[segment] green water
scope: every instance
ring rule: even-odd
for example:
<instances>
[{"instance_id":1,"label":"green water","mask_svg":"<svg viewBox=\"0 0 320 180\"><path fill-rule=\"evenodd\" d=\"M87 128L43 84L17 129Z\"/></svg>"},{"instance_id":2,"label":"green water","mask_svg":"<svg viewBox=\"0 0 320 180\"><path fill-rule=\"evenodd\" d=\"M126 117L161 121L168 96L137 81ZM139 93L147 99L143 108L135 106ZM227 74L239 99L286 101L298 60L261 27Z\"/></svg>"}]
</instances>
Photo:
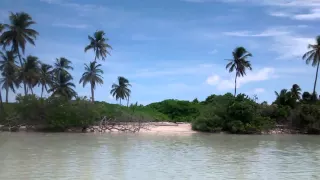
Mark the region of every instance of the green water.
<instances>
[{"instance_id":1,"label":"green water","mask_svg":"<svg viewBox=\"0 0 320 180\"><path fill-rule=\"evenodd\" d=\"M0 133L0 179L6 180L11 179L37 179L41 180L50 179L79 179L88 180L92 179L111 180L128 180L132 179L143 180L206 180L226 179L273 180L291 180L320 179L320 136L287 135L253 136L199 134L177 135L133 134L51 134L29 133Z\"/></svg>"}]
</instances>

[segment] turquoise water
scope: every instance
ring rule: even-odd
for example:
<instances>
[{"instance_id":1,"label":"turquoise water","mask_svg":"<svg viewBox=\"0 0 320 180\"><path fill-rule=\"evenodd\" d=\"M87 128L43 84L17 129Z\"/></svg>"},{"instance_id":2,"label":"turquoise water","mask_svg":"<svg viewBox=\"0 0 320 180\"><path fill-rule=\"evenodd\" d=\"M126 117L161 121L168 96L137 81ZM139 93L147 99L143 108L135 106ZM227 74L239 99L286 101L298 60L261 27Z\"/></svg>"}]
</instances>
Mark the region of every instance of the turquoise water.
<instances>
[{"instance_id":1,"label":"turquoise water","mask_svg":"<svg viewBox=\"0 0 320 180\"><path fill-rule=\"evenodd\" d=\"M277 135L255 136L199 134L171 135L141 134L69 134L11 133L0 133L0 179L20 179L76 179L129 180L133 179L142 180L176 180L235 179L239 180L246 179L250 180L279 179L301 180L306 179L320 179L320 136L288 135Z\"/></svg>"}]
</instances>

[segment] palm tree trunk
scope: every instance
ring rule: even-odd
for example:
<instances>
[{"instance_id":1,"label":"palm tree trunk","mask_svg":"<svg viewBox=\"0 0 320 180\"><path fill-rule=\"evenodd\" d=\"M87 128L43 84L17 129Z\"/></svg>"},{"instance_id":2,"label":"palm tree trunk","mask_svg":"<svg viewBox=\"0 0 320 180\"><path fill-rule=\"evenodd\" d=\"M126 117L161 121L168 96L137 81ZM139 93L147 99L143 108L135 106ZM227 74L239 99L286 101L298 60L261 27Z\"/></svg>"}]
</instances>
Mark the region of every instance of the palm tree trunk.
<instances>
[{"instance_id":1,"label":"palm tree trunk","mask_svg":"<svg viewBox=\"0 0 320 180\"><path fill-rule=\"evenodd\" d=\"M120 99L120 106L121 104L121 97Z\"/></svg>"},{"instance_id":2,"label":"palm tree trunk","mask_svg":"<svg viewBox=\"0 0 320 180\"><path fill-rule=\"evenodd\" d=\"M8 94L9 90L10 89L6 88L6 103L8 103Z\"/></svg>"},{"instance_id":3,"label":"palm tree trunk","mask_svg":"<svg viewBox=\"0 0 320 180\"><path fill-rule=\"evenodd\" d=\"M44 86L42 84L41 97L42 99L43 96Z\"/></svg>"},{"instance_id":4,"label":"palm tree trunk","mask_svg":"<svg viewBox=\"0 0 320 180\"><path fill-rule=\"evenodd\" d=\"M2 97L2 93L0 91L0 116L3 111L4 110L3 105Z\"/></svg>"},{"instance_id":5,"label":"palm tree trunk","mask_svg":"<svg viewBox=\"0 0 320 180\"><path fill-rule=\"evenodd\" d=\"M316 93L316 86L318 74L319 65L320 61L318 61L317 67L315 80L314 84L313 93L314 98L317 98L315 97Z\"/></svg>"},{"instance_id":6,"label":"palm tree trunk","mask_svg":"<svg viewBox=\"0 0 320 180\"><path fill-rule=\"evenodd\" d=\"M129 105L129 95L127 98L127 108Z\"/></svg>"},{"instance_id":7,"label":"palm tree trunk","mask_svg":"<svg viewBox=\"0 0 320 180\"><path fill-rule=\"evenodd\" d=\"M92 95L91 98L92 96L91 100L92 98L92 103L94 103L94 90L92 84L91 87L91 94Z\"/></svg>"},{"instance_id":8,"label":"palm tree trunk","mask_svg":"<svg viewBox=\"0 0 320 180\"><path fill-rule=\"evenodd\" d=\"M33 94L33 88L31 86L30 89L33 96L34 92Z\"/></svg>"},{"instance_id":9,"label":"palm tree trunk","mask_svg":"<svg viewBox=\"0 0 320 180\"><path fill-rule=\"evenodd\" d=\"M235 85L234 96L236 96L236 91L237 79L237 75L236 73L235 80Z\"/></svg>"},{"instance_id":10,"label":"palm tree trunk","mask_svg":"<svg viewBox=\"0 0 320 180\"><path fill-rule=\"evenodd\" d=\"M23 65L20 53L19 48L18 50L18 56L20 63L21 69ZM26 84L27 83L23 82L24 86L25 95L27 95L27 91Z\"/></svg>"}]
</instances>

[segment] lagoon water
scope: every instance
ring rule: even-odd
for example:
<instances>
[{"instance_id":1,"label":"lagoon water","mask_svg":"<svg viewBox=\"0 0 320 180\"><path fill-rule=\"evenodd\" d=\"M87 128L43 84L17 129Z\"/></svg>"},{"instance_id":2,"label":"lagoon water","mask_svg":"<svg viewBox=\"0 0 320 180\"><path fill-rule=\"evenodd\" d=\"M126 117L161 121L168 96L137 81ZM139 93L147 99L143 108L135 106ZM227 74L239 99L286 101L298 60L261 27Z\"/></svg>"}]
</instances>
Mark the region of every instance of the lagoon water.
<instances>
[{"instance_id":1,"label":"lagoon water","mask_svg":"<svg viewBox=\"0 0 320 180\"><path fill-rule=\"evenodd\" d=\"M0 179L7 180L15 179L19 180L23 179L42 180L50 179L117 180L206 180L228 179L247 180L263 180L267 179L274 180L303 180L320 179L320 136L290 135L272 135L258 136L203 134L152 134L148 133L134 134L80 134L56 133L52 134L32 133L0 133Z\"/></svg>"}]
</instances>

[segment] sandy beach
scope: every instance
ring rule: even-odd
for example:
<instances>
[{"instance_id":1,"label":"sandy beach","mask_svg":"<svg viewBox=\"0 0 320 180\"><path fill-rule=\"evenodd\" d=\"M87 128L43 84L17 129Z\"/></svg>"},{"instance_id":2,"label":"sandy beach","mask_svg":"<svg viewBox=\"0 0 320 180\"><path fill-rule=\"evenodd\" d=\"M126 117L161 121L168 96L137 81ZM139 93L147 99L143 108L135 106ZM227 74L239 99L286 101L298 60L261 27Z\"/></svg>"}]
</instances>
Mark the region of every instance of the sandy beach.
<instances>
[{"instance_id":1,"label":"sandy beach","mask_svg":"<svg viewBox=\"0 0 320 180\"><path fill-rule=\"evenodd\" d=\"M157 123L153 123L155 124L149 126L145 129L142 129L138 132L145 133L196 133L196 131L193 131L191 128L191 124L189 123L178 124L166 122L161 122Z\"/></svg>"}]
</instances>

